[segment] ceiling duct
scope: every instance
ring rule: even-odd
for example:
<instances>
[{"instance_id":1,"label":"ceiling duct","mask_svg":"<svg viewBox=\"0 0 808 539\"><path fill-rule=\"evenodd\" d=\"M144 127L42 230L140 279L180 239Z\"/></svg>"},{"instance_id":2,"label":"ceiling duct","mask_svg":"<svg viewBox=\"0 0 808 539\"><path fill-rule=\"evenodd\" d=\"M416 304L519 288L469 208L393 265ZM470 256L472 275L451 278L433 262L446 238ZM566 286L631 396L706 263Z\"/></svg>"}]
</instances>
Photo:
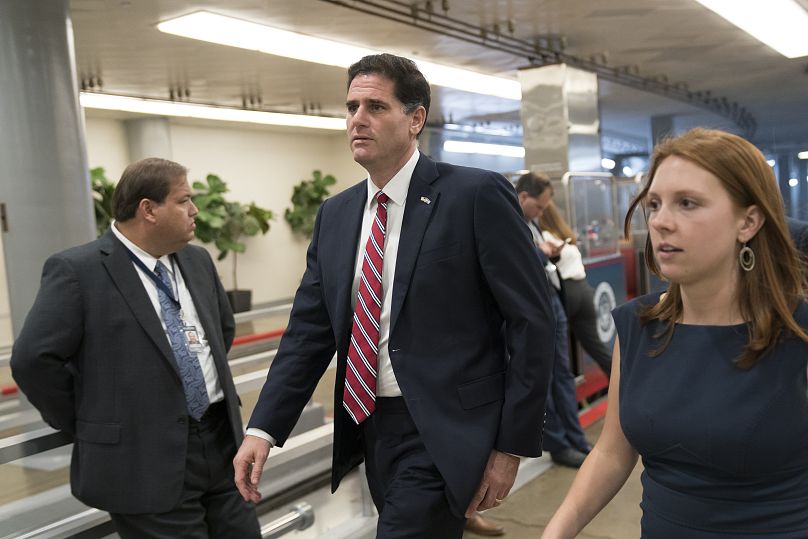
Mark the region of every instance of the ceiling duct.
<instances>
[{"instance_id":1,"label":"ceiling duct","mask_svg":"<svg viewBox=\"0 0 808 539\"><path fill-rule=\"evenodd\" d=\"M449 11L447 3L443 2L443 14L434 9L433 4L412 4L399 0L320 0L336 5L484 47L516 56L525 59L529 68L562 63L597 74L602 79L678 100L706 110L731 120L741 129L747 138L753 137L757 127L757 122L753 115L742 106L723 97L713 97L710 91L695 92L689 89L686 83L667 80L667 76L659 75L653 78L641 76L634 70L606 65L603 57L584 58L564 52L562 42L539 38L532 42L514 37L508 32L492 34L491 29L476 25L448 16Z\"/></svg>"}]
</instances>

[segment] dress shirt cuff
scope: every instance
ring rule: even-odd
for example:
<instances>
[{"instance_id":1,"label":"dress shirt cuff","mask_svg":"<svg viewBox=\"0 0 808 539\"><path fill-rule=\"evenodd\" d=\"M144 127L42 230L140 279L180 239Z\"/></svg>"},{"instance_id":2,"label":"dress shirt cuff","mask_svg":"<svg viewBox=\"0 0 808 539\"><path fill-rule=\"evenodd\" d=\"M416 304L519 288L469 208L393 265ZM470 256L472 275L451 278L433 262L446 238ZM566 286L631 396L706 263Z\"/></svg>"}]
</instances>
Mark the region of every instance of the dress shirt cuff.
<instances>
[{"instance_id":1,"label":"dress shirt cuff","mask_svg":"<svg viewBox=\"0 0 808 539\"><path fill-rule=\"evenodd\" d=\"M269 442L271 447L276 447L276 440L270 435L264 431L260 429L254 428L247 428L246 431L246 435L253 436L257 437Z\"/></svg>"}]
</instances>

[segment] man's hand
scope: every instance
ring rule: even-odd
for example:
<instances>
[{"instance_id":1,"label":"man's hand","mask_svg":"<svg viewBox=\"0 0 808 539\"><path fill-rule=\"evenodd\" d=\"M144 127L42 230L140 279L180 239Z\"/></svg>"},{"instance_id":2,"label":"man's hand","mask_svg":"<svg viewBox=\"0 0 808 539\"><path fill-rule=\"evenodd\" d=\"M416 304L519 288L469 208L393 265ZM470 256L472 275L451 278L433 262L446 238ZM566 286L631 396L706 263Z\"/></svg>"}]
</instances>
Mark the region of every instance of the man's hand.
<instances>
[{"instance_id":1,"label":"man's hand","mask_svg":"<svg viewBox=\"0 0 808 539\"><path fill-rule=\"evenodd\" d=\"M256 436L246 435L233 461L235 473L235 483L242 496L246 501L256 503L261 500L261 495L257 488L271 447L269 442Z\"/></svg>"},{"instance_id":2,"label":"man's hand","mask_svg":"<svg viewBox=\"0 0 808 539\"><path fill-rule=\"evenodd\" d=\"M554 245L549 242L543 242L538 244L539 247L544 253L548 258L552 259L560 256L561 251L565 245L564 244L558 245Z\"/></svg>"},{"instance_id":3,"label":"man's hand","mask_svg":"<svg viewBox=\"0 0 808 539\"><path fill-rule=\"evenodd\" d=\"M476 511L482 511L496 506L507 497L515 480L520 461L519 457L492 449L480 484L465 513L466 518L470 518Z\"/></svg>"}]
</instances>

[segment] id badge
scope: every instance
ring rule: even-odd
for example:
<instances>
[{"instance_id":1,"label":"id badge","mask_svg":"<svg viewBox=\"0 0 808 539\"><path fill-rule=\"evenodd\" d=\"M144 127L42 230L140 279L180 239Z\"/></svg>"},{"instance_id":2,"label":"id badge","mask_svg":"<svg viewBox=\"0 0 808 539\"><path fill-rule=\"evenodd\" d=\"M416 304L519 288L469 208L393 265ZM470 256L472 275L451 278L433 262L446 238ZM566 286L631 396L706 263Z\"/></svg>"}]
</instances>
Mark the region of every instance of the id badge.
<instances>
[{"instance_id":1,"label":"id badge","mask_svg":"<svg viewBox=\"0 0 808 539\"><path fill-rule=\"evenodd\" d=\"M200 336L195 326L189 325L182 326L182 332L185 339L185 342L190 352L195 353L202 353L203 347Z\"/></svg>"}]
</instances>

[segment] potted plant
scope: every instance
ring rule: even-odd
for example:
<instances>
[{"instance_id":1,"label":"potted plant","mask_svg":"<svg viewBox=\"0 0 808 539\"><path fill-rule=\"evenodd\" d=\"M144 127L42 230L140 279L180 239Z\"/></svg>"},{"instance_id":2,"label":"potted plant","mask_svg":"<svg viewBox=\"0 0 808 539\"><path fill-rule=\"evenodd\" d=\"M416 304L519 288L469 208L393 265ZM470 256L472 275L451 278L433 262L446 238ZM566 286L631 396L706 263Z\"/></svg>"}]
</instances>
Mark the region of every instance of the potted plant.
<instances>
[{"instance_id":1,"label":"potted plant","mask_svg":"<svg viewBox=\"0 0 808 539\"><path fill-rule=\"evenodd\" d=\"M222 260L231 252L233 256L232 275L233 289L227 292L234 312L251 310L251 290L239 290L237 280L237 264L238 254L246 252L246 244L240 240L245 236L253 236L259 233L266 234L270 228L270 220L275 217L270 210L259 207L255 203L245 204L227 200L224 195L229 190L226 184L218 175L208 174L205 182L195 181L193 185L194 190L192 200L199 210L196 220L196 237L202 242L214 244L219 251L218 260Z\"/></svg>"},{"instance_id":2,"label":"potted plant","mask_svg":"<svg viewBox=\"0 0 808 539\"><path fill-rule=\"evenodd\" d=\"M92 193L94 205L97 234L98 238L109 229L113 218L112 213L112 196L116 186L107 178L103 166L90 169L90 176Z\"/></svg>"},{"instance_id":3,"label":"potted plant","mask_svg":"<svg viewBox=\"0 0 808 539\"><path fill-rule=\"evenodd\" d=\"M330 175L323 176L320 170L314 170L311 179L302 181L294 187L291 199L292 207L285 210L284 216L293 231L310 238L313 232L314 223L318 209L329 193L328 187L336 183L334 176Z\"/></svg>"}]
</instances>

